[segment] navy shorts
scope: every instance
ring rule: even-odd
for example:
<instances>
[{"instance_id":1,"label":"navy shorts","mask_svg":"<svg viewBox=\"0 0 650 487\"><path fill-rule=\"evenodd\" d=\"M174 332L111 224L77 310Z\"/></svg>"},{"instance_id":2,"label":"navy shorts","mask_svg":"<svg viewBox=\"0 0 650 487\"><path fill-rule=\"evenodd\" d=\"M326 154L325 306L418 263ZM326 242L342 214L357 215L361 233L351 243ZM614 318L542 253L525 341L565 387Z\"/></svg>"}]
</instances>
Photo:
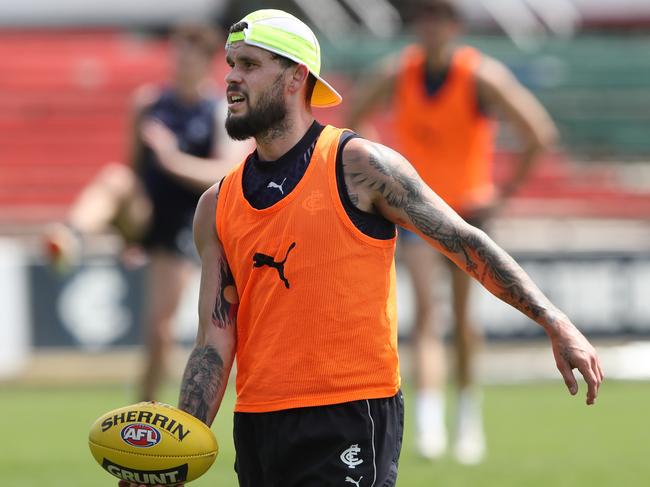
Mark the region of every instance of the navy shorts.
<instances>
[{"instance_id":1,"label":"navy shorts","mask_svg":"<svg viewBox=\"0 0 650 487\"><path fill-rule=\"evenodd\" d=\"M327 487L331 486L370 487L393 487L396 482L403 432L404 408L402 392L398 392L394 397L364 400L332 405L292 409L265 413L234 413L234 441L236 452L235 468L241 487Z\"/></svg>"},{"instance_id":2,"label":"navy shorts","mask_svg":"<svg viewBox=\"0 0 650 487\"><path fill-rule=\"evenodd\" d=\"M149 227L141 241L142 246L148 251L161 250L183 257L193 260L196 260L196 254L193 237L192 228L194 212L194 208L184 209L175 209L168 211L164 211L159 207L154 205L152 218Z\"/></svg>"},{"instance_id":3,"label":"navy shorts","mask_svg":"<svg viewBox=\"0 0 650 487\"><path fill-rule=\"evenodd\" d=\"M161 250L190 259L196 259L196 255L192 233L193 219L195 210L201 193L187 188L156 166L152 166L144 173L139 176L142 184L151 203L152 209L151 221L140 242L147 251Z\"/></svg>"}]
</instances>

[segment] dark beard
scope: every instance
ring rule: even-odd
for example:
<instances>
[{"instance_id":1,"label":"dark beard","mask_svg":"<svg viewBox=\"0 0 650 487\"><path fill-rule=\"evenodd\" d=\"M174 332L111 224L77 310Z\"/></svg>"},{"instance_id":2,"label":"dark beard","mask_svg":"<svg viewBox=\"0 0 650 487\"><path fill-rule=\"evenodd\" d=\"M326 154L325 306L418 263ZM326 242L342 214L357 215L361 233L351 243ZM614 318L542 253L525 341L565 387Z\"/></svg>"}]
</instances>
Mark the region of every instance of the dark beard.
<instances>
[{"instance_id":1,"label":"dark beard","mask_svg":"<svg viewBox=\"0 0 650 487\"><path fill-rule=\"evenodd\" d=\"M249 108L248 114L243 116L235 117L229 113L226 119L225 125L227 132L232 139L237 140L245 140L251 137L258 137L269 134L277 131L281 132L287 113L287 109L282 94L282 85L276 82L268 93L264 94L254 108Z\"/></svg>"}]
</instances>

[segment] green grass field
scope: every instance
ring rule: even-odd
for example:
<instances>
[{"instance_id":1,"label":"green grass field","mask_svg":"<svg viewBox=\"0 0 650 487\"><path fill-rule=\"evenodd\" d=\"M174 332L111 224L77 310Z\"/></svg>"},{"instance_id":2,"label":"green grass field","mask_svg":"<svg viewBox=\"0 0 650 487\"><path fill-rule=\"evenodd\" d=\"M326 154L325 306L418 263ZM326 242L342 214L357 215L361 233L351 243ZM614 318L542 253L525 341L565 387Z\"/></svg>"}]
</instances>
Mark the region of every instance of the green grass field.
<instances>
[{"instance_id":1,"label":"green grass field","mask_svg":"<svg viewBox=\"0 0 650 487\"><path fill-rule=\"evenodd\" d=\"M489 449L487 461L478 467L462 467L449 460L433 464L416 457L412 445L413 424L409 413L408 388L406 391L407 411L404 448L402 453L398 486L429 486L496 486L500 487L623 486L647 485L650 480L650 461L647 454L650 441L650 387L648 383L606 382L596 407L585 407L582 388L578 399L567 395L559 379L558 382L511 386L490 386L485 388L485 417ZM0 430L2 437L0 463L1 485L10 487L115 486L116 482L95 463L87 448L87 432L94 419L106 411L132 402L131 391L119 386L57 388L8 385L0 385ZM213 427L220 442L221 452L215 464L205 476L191 484L196 487L236 487L233 469L234 455L231 437L231 415L233 396L230 390L223 408ZM176 390L169 387L164 397L165 402L175 403Z\"/></svg>"}]
</instances>

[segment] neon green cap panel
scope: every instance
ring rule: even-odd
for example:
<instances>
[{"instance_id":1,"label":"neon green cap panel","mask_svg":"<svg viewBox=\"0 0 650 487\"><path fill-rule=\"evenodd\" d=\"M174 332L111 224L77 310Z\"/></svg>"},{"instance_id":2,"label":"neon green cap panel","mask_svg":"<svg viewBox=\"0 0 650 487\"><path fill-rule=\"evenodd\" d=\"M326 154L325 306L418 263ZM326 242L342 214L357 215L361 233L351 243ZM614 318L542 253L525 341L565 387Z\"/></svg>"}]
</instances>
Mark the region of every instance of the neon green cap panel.
<instances>
[{"instance_id":1,"label":"neon green cap panel","mask_svg":"<svg viewBox=\"0 0 650 487\"><path fill-rule=\"evenodd\" d=\"M296 17L283 11L274 9L264 9L250 13L240 21L247 24L243 31L230 33L227 40L226 48L232 43L242 41L249 45L256 46L292 60L297 63L305 65L317 81L311 101L311 105L322 107L338 105L343 97L328 83L320 77L321 59L320 46L316 37L310 28Z\"/></svg>"}]
</instances>

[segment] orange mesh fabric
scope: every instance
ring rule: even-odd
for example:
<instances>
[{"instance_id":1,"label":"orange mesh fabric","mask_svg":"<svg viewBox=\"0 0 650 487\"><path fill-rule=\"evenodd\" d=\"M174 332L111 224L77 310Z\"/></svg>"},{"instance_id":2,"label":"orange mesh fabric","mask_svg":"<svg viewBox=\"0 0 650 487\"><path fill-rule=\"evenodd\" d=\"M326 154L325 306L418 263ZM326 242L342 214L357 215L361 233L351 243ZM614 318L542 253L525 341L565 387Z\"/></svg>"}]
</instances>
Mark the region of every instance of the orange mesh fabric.
<instances>
[{"instance_id":1,"label":"orange mesh fabric","mask_svg":"<svg viewBox=\"0 0 650 487\"><path fill-rule=\"evenodd\" d=\"M414 166L425 182L454 209L462 213L463 208L478 204L490 197L493 191L492 176L493 129L491 121L479 112L474 73L480 61L480 54L474 49L467 47L460 48L454 53L447 78L439 91L432 96L427 95L424 84L425 54L418 46L409 46L402 55L403 68L398 78L394 100L395 130L399 150Z\"/></svg>"},{"instance_id":2,"label":"orange mesh fabric","mask_svg":"<svg viewBox=\"0 0 650 487\"><path fill-rule=\"evenodd\" d=\"M340 202L335 175L335 165L338 143L342 130L327 126L320 135L306 173L293 191L273 206L262 210L254 209L243 196L242 185L243 164L225 179L221 187L216 214L217 231L233 273L240 298L237 327L237 399L235 410L241 412L265 412L283 409L341 403L354 400L392 396L399 390L400 382L397 349L394 254L395 240L377 240L367 236L354 227Z\"/></svg>"}]
</instances>

